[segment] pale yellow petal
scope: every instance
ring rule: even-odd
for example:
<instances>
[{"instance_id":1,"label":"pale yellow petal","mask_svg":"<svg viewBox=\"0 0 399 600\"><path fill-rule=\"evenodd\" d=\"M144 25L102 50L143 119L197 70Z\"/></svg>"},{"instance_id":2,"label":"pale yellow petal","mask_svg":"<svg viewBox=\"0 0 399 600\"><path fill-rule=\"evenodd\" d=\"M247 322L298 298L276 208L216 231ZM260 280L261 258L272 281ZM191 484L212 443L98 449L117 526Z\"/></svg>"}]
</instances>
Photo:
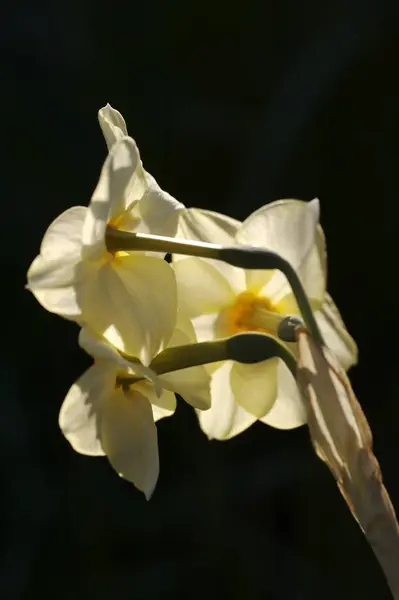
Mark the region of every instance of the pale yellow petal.
<instances>
[{"instance_id":1,"label":"pale yellow petal","mask_svg":"<svg viewBox=\"0 0 399 600\"><path fill-rule=\"evenodd\" d=\"M84 318L90 328L98 335L103 336L119 350L136 357L147 367L152 359L168 342L173 332L176 320L176 284L173 270L165 261L152 257L140 255L116 258L99 269L97 278L86 292Z\"/></svg>"},{"instance_id":2,"label":"pale yellow petal","mask_svg":"<svg viewBox=\"0 0 399 600\"><path fill-rule=\"evenodd\" d=\"M145 174L147 185L147 189L140 201L138 206L141 218L140 225L137 230L139 232L172 237L176 235L180 213L184 210L184 205L178 201L160 187L152 176L146 172Z\"/></svg>"},{"instance_id":3,"label":"pale yellow petal","mask_svg":"<svg viewBox=\"0 0 399 600\"><path fill-rule=\"evenodd\" d=\"M106 251L105 242L105 234L107 225L114 219L115 220L126 210L131 189L136 186L140 178L137 174L141 168L141 164L138 150L134 140L125 136L112 147L102 169L99 181L93 195L87 211L82 233L84 256L93 259L102 257ZM141 193L144 193L145 185L143 181Z\"/></svg>"},{"instance_id":4,"label":"pale yellow petal","mask_svg":"<svg viewBox=\"0 0 399 600\"><path fill-rule=\"evenodd\" d=\"M119 389L107 398L103 408L101 423L101 440L102 446L112 466L119 475L133 483L149 499L153 493L159 474L159 463L157 433L150 402L142 393L133 390L127 393Z\"/></svg>"},{"instance_id":5,"label":"pale yellow petal","mask_svg":"<svg viewBox=\"0 0 399 600\"><path fill-rule=\"evenodd\" d=\"M236 245L235 236L241 224L239 221L223 214L207 210L195 208L190 208L183 211L180 216L177 237L188 240L195 240L218 245ZM244 271L223 262L223 261L203 259L210 264L217 270L228 280L233 290L237 293L244 291L246 287ZM188 257L174 253L173 258L173 263Z\"/></svg>"},{"instance_id":6,"label":"pale yellow petal","mask_svg":"<svg viewBox=\"0 0 399 600\"><path fill-rule=\"evenodd\" d=\"M120 112L115 109L109 104L99 110L98 115L98 119L109 151L115 143L124 137L128 135L125 121Z\"/></svg>"},{"instance_id":7,"label":"pale yellow petal","mask_svg":"<svg viewBox=\"0 0 399 600\"><path fill-rule=\"evenodd\" d=\"M285 430L296 428L306 423L307 418L305 408L301 398L295 381L291 373L283 361L279 361L278 370L278 391L276 400L269 412L265 416L260 419L260 421L274 428Z\"/></svg>"},{"instance_id":8,"label":"pale yellow petal","mask_svg":"<svg viewBox=\"0 0 399 600\"><path fill-rule=\"evenodd\" d=\"M89 266L77 261L76 257L72 255L66 255L50 261L47 257L40 255L35 258L28 271L27 278L27 287L46 310L62 316L69 319L77 319L81 317L82 313L82 307L80 293L82 286L84 287L93 275L93 271Z\"/></svg>"},{"instance_id":9,"label":"pale yellow petal","mask_svg":"<svg viewBox=\"0 0 399 600\"><path fill-rule=\"evenodd\" d=\"M211 403L210 392L210 376L206 369L202 366L199 366L178 370L158 376L164 388L179 394L187 403L201 410L205 410L209 408Z\"/></svg>"},{"instance_id":10,"label":"pale yellow petal","mask_svg":"<svg viewBox=\"0 0 399 600\"><path fill-rule=\"evenodd\" d=\"M262 417L272 408L277 396L277 377L278 359L274 358L254 364L248 364L234 363L230 375L230 383L233 394L237 403L248 412L258 418Z\"/></svg>"},{"instance_id":11,"label":"pale yellow petal","mask_svg":"<svg viewBox=\"0 0 399 600\"><path fill-rule=\"evenodd\" d=\"M125 370L127 374L131 375L133 374L147 379L156 387L157 391L161 391L156 373L149 368L139 363L130 361L122 357L115 347L104 338L95 334L89 330L87 326L84 326L79 333L79 345L90 355L98 361L105 361L114 363L116 368Z\"/></svg>"},{"instance_id":12,"label":"pale yellow petal","mask_svg":"<svg viewBox=\"0 0 399 600\"><path fill-rule=\"evenodd\" d=\"M178 227L177 237L189 240L195 240L210 243L224 245L235 244L234 238L241 224L241 222L226 215L208 210L196 208L188 208L181 212Z\"/></svg>"},{"instance_id":13,"label":"pale yellow petal","mask_svg":"<svg viewBox=\"0 0 399 600\"><path fill-rule=\"evenodd\" d=\"M73 257L76 261L80 260L82 245L82 235L83 225L87 211L87 207L76 206L68 209L56 218L50 225L44 235L41 245L40 252L43 257L49 260L57 260L66 256Z\"/></svg>"},{"instance_id":14,"label":"pale yellow petal","mask_svg":"<svg viewBox=\"0 0 399 600\"><path fill-rule=\"evenodd\" d=\"M256 417L248 413L236 403L230 384L230 374L233 363L230 361L225 361L214 373L212 377L211 390L212 405L210 409L205 411L197 411L197 414L201 428L209 439L215 439L222 440L229 439L239 434L249 427L256 421Z\"/></svg>"},{"instance_id":15,"label":"pale yellow petal","mask_svg":"<svg viewBox=\"0 0 399 600\"><path fill-rule=\"evenodd\" d=\"M227 280L211 265L207 262L200 259L191 258L176 262L173 266L176 276L178 288L178 296L179 308L189 316L194 317L206 313L211 313L218 312L235 301L235 295L233 289Z\"/></svg>"},{"instance_id":16,"label":"pale yellow petal","mask_svg":"<svg viewBox=\"0 0 399 600\"><path fill-rule=\"evenodd\" d=\"M72 385L62 405L59 416L59 425L65 437L76 451L83 454L95 456L104 454L100 439L100 428L102 408L108 396L114 391L116 372L112 365L103 365L95 364L90 368Z\"/></svg>"},{"instance_id":17,"label":"pale yellow petal","mask_svg":"<svg viewBox=\"0 0 399 600\"><path fill-rule=\"evenodd\" d=\"M295 270L299 271L315 244L317 227L319 216L319 205L317 199L309 202L287 199L271 203L257 210L245 220L236 237L238 243L262 247L277 253L290 263ZM280 294L280 299L287 291L287 283L284 275L275 271L247 271L247 286L254 291L267 287L263 292L270 298L278 295L282 287L286 291Z\"/></svg>"},{"instance_id":18,"label":"pale yellow petal","mask_svg":"<svg viewBox=\"0 0 399 600\"><path fill-rule=\"evenodd\" d=\"M337 358L344 369L347 370L352 366L357 364L358 358L358 349L356 343L347 330L339 312L331 297L327 293L325 300L320 310L315 313L316 320L323 336L326 344Z\"/></svg>"}]
</instances>

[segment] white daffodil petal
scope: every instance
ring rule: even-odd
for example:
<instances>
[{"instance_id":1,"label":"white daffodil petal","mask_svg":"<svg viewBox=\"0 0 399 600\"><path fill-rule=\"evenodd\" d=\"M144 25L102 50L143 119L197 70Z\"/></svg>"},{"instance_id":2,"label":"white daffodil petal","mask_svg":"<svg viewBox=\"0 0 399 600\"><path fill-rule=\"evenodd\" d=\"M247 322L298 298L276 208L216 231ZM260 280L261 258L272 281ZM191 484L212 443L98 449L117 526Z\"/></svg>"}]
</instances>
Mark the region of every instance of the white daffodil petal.
<instances>
[{"instance_id":1,"label":"white daffodil petal","mask_svg":"<svg viewBox=\"0 0 399 600\"><path fill-rule=\"evenodd\" d=\"M176 276L178 288L178 292L179 308L189 316L194 317L206 313L213 313L218 311L234 302L235 296L232 288L227 280L211 265L207 262L200 259L191 258L176 262L173 266Z\"/></svg>"},{"instance_id":2,"label":"white daffodil petal","mask_svg":"<svg viewBox=\"0 0 399 600\"><path fill-rule=\"evenodd\" d=\"M74 257L76 261L80 260L82 245L82 231L87 209L86 207L76 206L65 211L52 222L45 233L41 245L40 252L43 257L49 260L55 260L64 258L67 256Z\"/></svg>"},{"instance_id":3,"label":"white daffodil petal","mask_svg":"<svg viewBox=\"0 0 399 600\"><path fill-rule=\"evenodd\" d=\"M210 393L210 377L206 369L202 366L199 366L178 370L158 376L164 388L179 394L190 405L201 410L207 410L210 406L211 402Z\"/></svg>"},{"instance_id":4,"label":"white daffodil petal","mask_svg":"<svg viewBox=\"0 0 399 600\"><path fill-rule=\"evenodd\" d=\"M87 326L83 326L79 334L78 342L81 347L98 362L114 363L116 369L120 369L130 376L132 375L149 380L145 383L151 382L154 387L154 394L160 394L162 390L156 373L151 369L136 361L132 362L122 357L115 347L108 342L104 337L100 337L89 330Z\"/></svg>"},{"instance_id":5,"label":"white daffodil petal","mask_svg":"<svg viewBox=\"0 0 399 600\"><path fill-rule=\"evenodd\" d=\"M62 405L59 416L59 425L65 437L76 451L83 454L95 456L104 454L100 439L100 425L103 405L107 396L113 392L115 381L116 372L112 365L95 364L86 371L71 387Z\"/></svg>"},{"instance_id":6,"label":"white daffodil petal","mask_svg":"<svg viewBox=\"0 0 399 600\"><path fill-rule=\"evenodd\" d=\"M235 243L234 238L241 224L241 222L226 215L208 210L195 208L190 208L185 210L180 214L177 237L189 240L195 240L213 244L228 245Z\"/></svg>"},{"instance_id":7,"label":"white daffodil petal","mask_svg":"<svg viewBox=\"0 0 399 600\"><path fill-rule=\"evenodd\" d=\"M80 283L85 281L81 273L85 270L83 264L77 264L74 257L67 256L53 260L49 260L40 255L35 258L28 271L27 278L28 283L27 287L46 310L70 319L74 319L80 317L82 313L81 305L78 290Z\"/></svg>"},{"instance_id":8,"label":"white daffodil petal","mask_svg":"<svg viewBox=\"0 0 399 600\"><path fill-rule=\"evenodd\" d=\"M190 208L183 211L180 216L177 237L188 240L195 240L220 245L232 245L236 243L235 236L242 223L226 215L219 213L202 209ZM245 273L243 269L239 269L221 261L209 259L201 259L210 264L228 280L233 290L237 293L244 291L246 287L245 282ZM173 258L173 263L188 257L174 253Z\"/></svg>"},{"instance_id":9,"label":"white daffodil petal","mask_svg":"<svg viewBox=\"0 0 399 600\"><path fill-rule=\"evenodd\" d=\"M198 342L208 341L213 339L217 337L218 331L217 323L218 324L219 313L210 313L201 315L192 319L192 323L195 331L196 337Z\"/></svg>"},{"instance_id":10,"label":"white daffodil petal","mask_svg":"<svg viewBox=\"0 0 399 600\"><path fill-rule=\"evenodd\" d=\"M159 474L159 462L157 436L157 432L153 417L151 405L148 399L139 392L134 390L125 393L120 389L108 396L103 408L101 423L101 440L102 446L113 468L124 478L132 482L149 499L153 493Z\"/></svg>"},{"instance_id":11,"label":"white daffodil petal","mask_svg":"<svg viewBox=\"0 0 399 600\"><path fill-rule=\"evenodd\" d=\"M99 110L98 114L98 118L100 126L107 144L108 150L110 150L114 144L125 136L127 136L127 129L125 121L120 112L116 110L109 104Z\"/></svg>"},{"instance_id":12,"label":"white daffodil petal","mask_svg":"<svg viewBox=\"0 0 399 600\"><path fill-rule=\"evenodd\" d=\"M106 264L98 271L97 278L86 292L85 301L84 319L92 331L105 338L119 350L136 357L146 366L150 363L152 359L168 342L174 329L176 318L176 284L173 271L165 261L152 257L138 255L134 256L124 256L114 259L111 264Z\"/></svg>"},{"instance_id":13,"label":"white daffodil petal","mask_svg":"<svg viewBox=\"0 0 399 600\"><path fill-rule=\"evenodd\" d=\"M296 270L300 269L303 262L308 255L315 243L319 212L318 199L306 203L298 200L287 199L271 203L257 210L244 221L236 236L237 243L262 247L277 253L290 263ZM276 295L282 287L287 285L285 276L279 272L267 271L256 272L251 270L247 275L247 283L250 288L259 290L270 282L274 282L271 290L267 289L268 298Z\"/></svg>"},{"instance_id":14,"label":"white daffodil petal","mask_svg":"<svg viewBox=\"0 0 399 600\"><path fill-rule=\"evenodd\" d=\"M315 312L315 317L325 341L326 344L337 358L344 369L347 370L358 362L358 349L356 343L347 330L340 314L331 297L327 293L325 300L319 311Z\"/></svg>"},{"instance_id":15,"label":"white daffodil petal","mask_svg":"<svg viewBox=\"0 0 399 600\"><path fill-rule=\"evenodd\" d=\"M82 232L83 248L86 258L101 258L106 251L105 242L105 235L107 226L113 218L119 217L127 208L127 199L136 179L135 172L140 166L140 158L136 144L131 138L125 137L118 141L111 149L102 169L99 181L87 210Z\"/></svg>"},{"instance_id":16,"label":"white daffodil petal","mask_svg":"<svg viewBox=\"0 0 399 600\"><path fill-rule=\"evenodd\" d=\"M272 407L277 397L277 372L279 359L274 358L254 364L248 364L234 363L230 375L230 383L232 392L237 403L248 412L258 418L260 418L267 414Z\"/></svg>"},{"instance_id":17,"label":"white daffodil petal","mask_svg":"<svg viewBox=\"0 0 399 600\"><path fill-rule=\"evenodd\" d=\"M209 439L215 439L222 440L229 439L239 434L249 427L256 421L256 417L248 413L236 403L230 385L230 373L233 363L230 361L226 361L213 373L211 384L211 391L212 405L210 409L205 411L196 411L201 428Z\"/></svg>"},{"instance_id":18,"label":"white daffodil petal","mask_svg":"<svg viewBox=\"0 0 399 600\"><path fill-rule=\"evenodd\" d=\"M172 414L176 409L176 399L174 394L166 390L161 389L160 393L161 394L157 395L154 385L148 381L139 381L131 386L131 390L139 392L147 398L152 405L155 405L159 408L168 412L168 414ZM158 377L159 384L161 384L160 377Z\"/></svg>"},{"instance_id":19,"label":"white daffodil petal","mask_svg":"<svg viewBox=\"0 0 399 600\"><path fill-rule=\"evenodd\" d=\"M180 213L184 210L184 205L178 201L160 187L152 176L146 172L145 176L147 184L147 189L140 201L139 206L141 221L138 231L144 233L148 233L172 237L176 235Z\"/></svg>"},{"instance_id":20,"label":"white daffodil petal","mask_svg":"<svg viewBox=\"0 0 399 600\"><path fill-rule=\"evenodd\" d=\"M295 381L291 373L283 361L279 361L278 370L278 390L277 399L268 413L259 420L264 423L275 428L285 430L296 428L306 423L307 418L305 408Z\"/></svg>"}]
</instances>

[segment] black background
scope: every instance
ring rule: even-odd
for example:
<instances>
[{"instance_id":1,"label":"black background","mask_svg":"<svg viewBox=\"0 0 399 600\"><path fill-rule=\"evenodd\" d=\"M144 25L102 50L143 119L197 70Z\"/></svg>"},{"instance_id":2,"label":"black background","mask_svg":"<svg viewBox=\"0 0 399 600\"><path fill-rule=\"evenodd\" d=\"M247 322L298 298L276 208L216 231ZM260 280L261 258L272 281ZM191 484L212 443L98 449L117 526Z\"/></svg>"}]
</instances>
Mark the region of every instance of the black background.
<instances>
[{"instance_id":1,"label":"black background","mask_svg":"<svg viewBox=\"0 0 399 600\"><path fill-rule=\"evenodd\" d=\"M58 430L57 418L64 394L90 361L76 345L77 327L44 311L25 288L26 272L49 222L69 206L88 203L107 151L97 120L97 110L108 102L122 112L140 149L145 166L165 189L187 205L216 209L241 219L263 204L282 197L319 198L329 251L329 288L360 348L360 363L350 375L374 433L375 447L393 503L399 508L398 458L399 405L397 373L398 299L397 288L399 124L398 61L399 2L386 0L283 1L149 0L122 2L62 0L50 2L5 2L1 22L2 69L1 101L2 163L1 188L2 359L0 373L0 452L2 468L0 598L78 600L199 598L384 600L390 598L380 569L325 466L313 455L306 428L284 433L258 424L231 442L208 442L198 427L194 413L181 403L175 416L159 423L161 477L151 502L115 475L105 460L82 457L73 452Z\"/></svg>"}]
</instances>

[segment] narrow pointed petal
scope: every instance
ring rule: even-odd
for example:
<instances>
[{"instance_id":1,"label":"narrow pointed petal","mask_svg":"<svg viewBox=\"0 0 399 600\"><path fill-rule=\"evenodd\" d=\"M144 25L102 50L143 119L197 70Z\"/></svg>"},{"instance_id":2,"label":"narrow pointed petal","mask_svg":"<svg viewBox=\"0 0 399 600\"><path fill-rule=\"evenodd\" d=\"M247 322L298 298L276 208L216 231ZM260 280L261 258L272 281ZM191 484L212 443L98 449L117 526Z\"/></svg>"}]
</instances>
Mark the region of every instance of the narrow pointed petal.
<instances>
[{"instance_id":1,"label":"narrow pointed petal","mask_svg":"<svg viewBox=\"0 0 399 600\"><path fill-rule=\"evenodd\" d=\"M248 413L236 403L230 385L230 374L233 363L227 360L222 366L215 371L212 377L211 390L212 405L210 409L205 411L197 411L197 414L201 428L209 439L215 439L222 440L229 439L239 434L249 427L256 421L256 417Z\"/></svg>"},{"instance_id":2,"label":"narrow pointed petal","mask_svg":"<svg viewBox=\"0 0 399 600\"><path fill-rule=\"evenodd\" d=\"M109 104L99 110L98 115L98 119L109 151L117 141L128 135L125 121L120 112L115 109Z\"/></svg>"},{"instance_id":3,"label":"narrow pointed petal","mask_svg":"<svg viewBox=\"0 0 399 600\"><path fill-rule=\"evenodd\" d=\"M102 169L99 181L88 207L82 233L84 256L91 258L100 258L106 253L105 240L106 227L114 218L118 218L126 210L130 193L133 189L140 188L137 192L140 197L146 189L145 182L140 176L141 170L141 164L138 149L133 139L126 137L118 141L111 149Z\"/></svg>"},{"instance_id":4,"label":"narrow pointed petal","mask_svg":"<svg viewBox=\"0 0 399 600\"><path fill-rule=\"evenodd\" d=\"M347 370L352 366L357 364L358 358L358 349L356 343L347 330L340 314L335 304L330 296L326 293L326 298L320 310L315 313L316 320L323 336L326 344L337 358L343 368Z\"/></svg>"},{"instance_id":5,"label":"narrow pointed petal","mask_svg":"<svg viewBox=\"0 0 399 600\"><path fill-rule=\"evenodd\" d=\"M301 398L295 381L291 373L283 361L279 361L278 370L278 391L276 400L269 412L265 416L260 419L260 421L274 428L285 430L296 428L306 423L307 418L305 408Z\"/></svg>"},{"instance_id":6,"label":"narrow pointed petal","mask_svg":"<svg viewBox=\"0 0 399 600\"><path fill-rule=\"evenodd\" d=\"M176 284L173 271L165 261L152 257L140 255L115 258L108 264L99 269L97 278L86 292L84 318L88 325L96 334L104 337L119 350L136 357L147 367L152 359L168 342L175 326L177 306L176 293Z\"/></svg>"},{"instance_id":7,"label":"narrow pointed petal","mask_svg":"<svg viewBox=\"0 0 399 600\"><path fill-rule=\"evenodd\" d=\"M76 451L89 456L105 455L100 440L101 411L106 398L113 390L115 382L116 372L112 365L103 365L95 364L86 371L71 387L62 405L59 416L59 425L64 435Z\"/></svg>"},{"instance_id":8,"label":"narrow pointed petal","mask_svg":"<svg viewBox=\"0 0 399 600\"><path fill-rule=\"evenodd\" d=\"M277 379L278 359L274 358L255 364L248 364L234 363L230 375L230 383L232 392L237 403L249 413L258 418L265 416L270 410L276 400L277 394Z\"/></svg>"},{"instance_id":9,"label":"narrow pointed petal","mask_svg":"<svg viewBox=\"0 0 399 600\"><path fill-rule=\"evenodd\" d=\"M159 463L157 433L150 402L143 394L135 390L125 393L121 390L116 390L113 395L109 396L103 408L101 423L101 440L102 446L112 466L120 476L132 482L138 489L144 493L147 499L151 497L158 479L159 471Z\"/></svg>"},{"instance_id":10,"label":"narrow pointed petal","mask_svg":"<svg viewBox=\"0 0 399 600\"><path fill-rule=\"evenodd\" d=\"M204 313L212 313L217 312L227 306L234 302L235 296L234 292L230 284L212 265L205 261L194 258L190 258L176 262L173 266L177 277L179 306L189 317L194 317Z\"/></svg>"}]
</instances>

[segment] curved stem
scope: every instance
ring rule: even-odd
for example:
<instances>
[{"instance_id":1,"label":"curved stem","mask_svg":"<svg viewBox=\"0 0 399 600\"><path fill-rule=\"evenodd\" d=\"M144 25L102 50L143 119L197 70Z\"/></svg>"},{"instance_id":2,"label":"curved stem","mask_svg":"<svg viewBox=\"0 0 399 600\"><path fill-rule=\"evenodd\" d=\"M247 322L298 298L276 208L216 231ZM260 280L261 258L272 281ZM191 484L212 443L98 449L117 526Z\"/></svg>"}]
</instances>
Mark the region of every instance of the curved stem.
<instances>
[{"instance_id":1,"label":"curved stem","mask_svg":"<svg viewBox=\"0 0 399 600\"><path fill-rule=\"evenodd\" d=\"M323 346L324 342L308 298L303 288L301 281L292 265L278 254L269 250L251 246L224 246L195 241L189 241L149 234L131 233L108 228L106 236L107 247L110 252L138 250L180 254L224 261L230 265L246 269L273 269L280 270L286 277L291 287L302 315L304 322L316 341Z\"/></svg>"}]
</instances>

